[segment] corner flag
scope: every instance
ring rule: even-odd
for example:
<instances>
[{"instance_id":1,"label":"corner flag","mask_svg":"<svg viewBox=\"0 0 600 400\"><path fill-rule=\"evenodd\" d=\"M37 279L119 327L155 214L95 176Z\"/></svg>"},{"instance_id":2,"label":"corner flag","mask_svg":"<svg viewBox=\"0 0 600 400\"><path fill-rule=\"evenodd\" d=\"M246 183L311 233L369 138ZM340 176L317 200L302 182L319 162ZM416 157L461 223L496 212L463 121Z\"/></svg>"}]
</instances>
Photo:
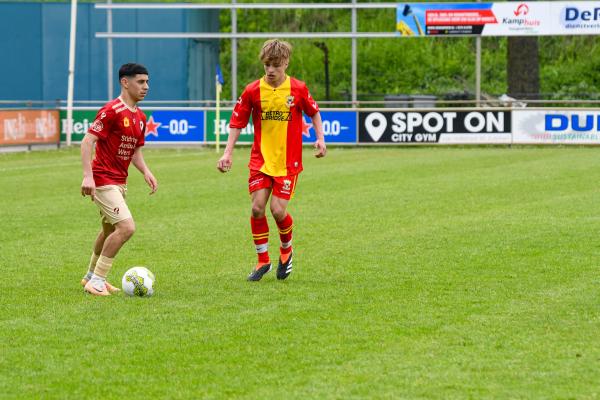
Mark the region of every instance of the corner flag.
<instances>
[{"instance_id":1,"label":"corner flag","mask_svg":"<svg viewBox=\"0 0 600 400\"><path fill-rule=\"evenodd\" d=\"M216 87L219 92L222 90L222 86L224 83L224 81L220 66L218 63L216 66Z\"/></svg>"}]
</instances>

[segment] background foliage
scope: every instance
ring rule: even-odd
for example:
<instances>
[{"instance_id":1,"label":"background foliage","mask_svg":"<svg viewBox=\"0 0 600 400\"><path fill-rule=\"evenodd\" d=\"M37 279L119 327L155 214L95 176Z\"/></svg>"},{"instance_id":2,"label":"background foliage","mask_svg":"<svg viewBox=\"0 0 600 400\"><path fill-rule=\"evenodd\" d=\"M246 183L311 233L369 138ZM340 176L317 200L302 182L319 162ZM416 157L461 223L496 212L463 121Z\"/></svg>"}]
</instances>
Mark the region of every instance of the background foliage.
<instances>
[{"instance_id":1,"label":"background foliage","mask_svg":"<svg viewBox=\"0 0 600 400\"><path fill-rule=\"evenodd\" d=\"M474 92L475 80L475 38L462 38L358 39L358 84L359 100L379 100L386 94L427 94L445 97ZM598 77L596 72L600 64L600 48L598 38L594 36L539 37L541 97L551 99L598 99ZM302 31L311 32L349 31L351 18L350 10L239 10L238 15L238 32L289 32ZM323 99L325 95L323 52L314 45L315 40L290 40L295 47L289 73L307 82L316 98ZM491 37L482 39L482 92L496 97L507 92L506 61L507 38ZM329 48L330 88L332 100L348 100L351 87L351 39L327 39L323 40ZM238 40L238 81L240 88L262 75L262 68L256 56L263 40ZM368 32L389 32L395 30L395 9L366 9L358 11L358 30ZM228 76L230 63L230 41L222 41L221 61L225 72ZM222 11L221 16L222 31L230 31L231 11ZM229 93L229 82L226 82L225 93Z\"/></svg>"},{"instance_id":2,"label":"background foliage","mask_svg":"<svg viewBox=\"0 0 600 400\"><path fill-rule=\"evenodd\" d=\"M358 39L358 84L359 100L379 100L386 94L429 94L441 97L475 92L475 38L429 38L411 39L391 38L387 39ZM541 99L599 99L600 42L597 36L539 37ZM238 10L238 32L289 32L302 31L311 32L350 31L351 11L333 10ZM314 45L312 40L292 40L294 51L289 73L308 83L315 98L325 99L325 81L323 52ZM507 38L482 38L482 92L495 97L507 92L506 61ZM351 39L324 40L330 50L330 90L332 100L349 100L351 85ZM245 85L261 76L263 72L257 56L263 40L238 40L238 94ZM395 31L395 9L365 9L358 11L358 31ZM231 92L231 41L221 40L221 65L226 80L224 88L225 97ZM231 10L222 10L220 16L222 32L231 32ZM180 0L112 0L116 2L173 3ZM304 3L342 3L345 1L311 0ZM211 3L216 1L190 0L194 3ZM250 0L237 3L258 3L264 0ZM280 4L296 0L278 0ZM92 0L79 0L86 3ZM50 2L60 0L44 0Z\"/></svg>"}]
</instances>

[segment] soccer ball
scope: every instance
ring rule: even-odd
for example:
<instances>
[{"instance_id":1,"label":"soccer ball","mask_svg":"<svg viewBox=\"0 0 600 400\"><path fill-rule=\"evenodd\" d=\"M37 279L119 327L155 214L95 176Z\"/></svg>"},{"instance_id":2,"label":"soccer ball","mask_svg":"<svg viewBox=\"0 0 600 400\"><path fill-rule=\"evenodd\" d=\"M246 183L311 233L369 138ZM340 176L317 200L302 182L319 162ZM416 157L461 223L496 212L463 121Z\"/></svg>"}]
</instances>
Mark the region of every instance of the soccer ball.
<instances>
[{"instance_id":1,"label":"soccer ball","mask_svg":"<svg viewBox=\"0 0 600 400\"><path fill-rule=\"evenodd\" d=\"M153 295L155 278L154 274L145 267L137 266L129 269L124 275L122 279L122 286L124 293L130 296L149 297Z\"/></svg>"}]
</instances>

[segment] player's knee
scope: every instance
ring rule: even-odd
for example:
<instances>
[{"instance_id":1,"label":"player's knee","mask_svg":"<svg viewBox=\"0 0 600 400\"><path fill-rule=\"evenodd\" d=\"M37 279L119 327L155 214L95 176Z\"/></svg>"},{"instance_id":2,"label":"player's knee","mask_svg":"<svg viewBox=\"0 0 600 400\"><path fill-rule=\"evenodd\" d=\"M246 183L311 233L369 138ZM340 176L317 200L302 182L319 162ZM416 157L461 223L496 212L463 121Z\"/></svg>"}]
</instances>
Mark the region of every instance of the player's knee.
<instances>
[{"instance_id":1,"label":"player's knee","mask_svg":"<svg viewBox=\"0 0 600 400\"><path fill-rule=\"evenodd\" d=\"M125 235L127 238L128 239L132 237L135 232L136 229L135 224L132 223L131 225L128 225L125 231Z\"/></svg>"},{"instance_id":2,"label":"player's knee","mask_svg":"<svg viewBox=\"0 0 600 400\"><path fill-rule=\"evenodd\" d=\"M121 236L126 240L127 240L132 237L135 232L136 229L134 221L130 219L126 220L119 224L118 228L117 228L120 232Z\"/></svg>"},{"instance_id":3,"label":"player's knee","mask_svg":"<svg viewBox=\"0 0 600 400\"><path fill-rule=\"evenodd\" d=\"M254 205L253 203L252 208L252 216L255 218L261 218L264 216L265 212L265 207L260 205Z\"/></svg>"},{"instance_id":4,"label":"player's knee","mask_svg":"<svg viewBox=\"0 0 600 400\"><path fill-rule=\"evenodd\" d=\"M276 221L280 221L285 217L286 213L286 209L282 207L274 206L272 204L271 208L271 212Z\"/></svg>"}]
</instances>

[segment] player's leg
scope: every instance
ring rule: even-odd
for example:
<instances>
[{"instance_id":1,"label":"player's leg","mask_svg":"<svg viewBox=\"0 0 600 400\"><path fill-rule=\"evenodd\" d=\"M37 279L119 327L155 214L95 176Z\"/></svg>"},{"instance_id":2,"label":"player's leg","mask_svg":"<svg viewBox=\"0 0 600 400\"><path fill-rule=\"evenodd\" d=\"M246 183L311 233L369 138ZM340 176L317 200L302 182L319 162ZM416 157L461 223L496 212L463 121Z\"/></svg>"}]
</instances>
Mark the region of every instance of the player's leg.
<instances>
[{"instance_id":1,"label":"player's leg","mask_svg":"<svg viewBox=\"0 0 600 400\"><path fill-rule=\"evenodd\" d=\"M263 275L270 271L271 265L268 250L268 246L269 228L265 212L267 203L271 192L271 188L262 188L256 190L251 193L252 207L252 215L250 220L253 239L258 259L255 267L248 277L248 280L257 281L261 279Z\"/></svg>"},{"instance_id":2,"label":"player's leg","mask_svg":"<svg viewBox=\"0 0 600 400\"><path fill-rule=\"evenodd\" d=\"M129 218L114 224L114 231L105 239L103 247L95 268L94 275L101 277L105 280L112 267L112 264L119 251L123 246L133 235L135 231L135 224L132 218Z\"/></svg>"},{"instance_id":3,"label":"player's leg","mask_svg":"<svg viewBox=\"0 0 600 400\"><path fill-rule=\"evenodd\" d=\"M292 271L293 252L292 245L293 217L287 211L288 204L294 192L297 179L297 176L291 176L274 179L273 193L270 204L270 210L277 224L281 243L280 248L280 253L277 271L277 278L281 280L287 278Z\"/></svg>"},{"instance_id":4,"label":"player's leg","mask_svg":"<svg viewBox=\"0 0 600 400\"><path fill-rule=\"evenodd\" d=\"M92 276L85 286L85 290L96 295L106 295L110 293L119 290L106 282L106 278L112 267L114 259L118 252L127 240L132 236L135 231L135 225L130 211L125 201L126 189L124 186L109 185L110 186L98 187L96 190L95 202L98 206L106 221L111 227L104 231L105 235L100 254L98 259Z\"/></svg>"},{"instance_id":5,"label":"player's leg","mask_svg":"<svg viewBox=\"0 0 600 400\"><path fill-rule=\"evenodd\" d=\"M114 230L105 240L101 253L101 257L115 258L119 251L128 240L132 237L135 232L135 224L133 218L127 218L127 219L120 221L114 225Z\"/></svg>"},{"instance_id":6,"label":"player's leg","mask_svg":"<svg viewBox=\"0 0 600 400\"><path fill-rule=\"evenodd\" d=\"M113 224L108 223L107 221L103 221L103 228L104 238L101 242L97 241L95 247L94 252L98 254L98 260L99 258L105 243L105 239L114 232L115 228ZM110 293L116 293L120 291L120 289L114 286L107 281L105 281L106 287ZM93 276L93 270L92 273ZM95 271L95 266L94 269Z\"/></svg>"},{"instance_id":7,"label":"player's leg","mask_svg":"<svg viewBox=\"0 0 600 400\"><path fill-rule=\"evenodd\" d=\"M271 199L271 212L277 224L281 243L280 246L280 252L277 270L277 278L281 280L287 278L292 271L292 259L293 257L292 242L293 220L291 215L287 211L287 207L289 200L279 198L273 195Z\"/></svg>"},{"instance_id":8,"label":"player's leg","mask_svg":"<svg viewBox=\"0 0 600 400\"><path fill-rule=\"evenodd\" d=\"M106 237L111 234L114 230L113 224L108 223L102 216L102 227L96 238L94 245L93 252L91 256L90 261L88 265L88 271L82 279L81 283L83 287L91 278L93 274L97 261L100 256Z\"/></svg>"}]
</instances>

